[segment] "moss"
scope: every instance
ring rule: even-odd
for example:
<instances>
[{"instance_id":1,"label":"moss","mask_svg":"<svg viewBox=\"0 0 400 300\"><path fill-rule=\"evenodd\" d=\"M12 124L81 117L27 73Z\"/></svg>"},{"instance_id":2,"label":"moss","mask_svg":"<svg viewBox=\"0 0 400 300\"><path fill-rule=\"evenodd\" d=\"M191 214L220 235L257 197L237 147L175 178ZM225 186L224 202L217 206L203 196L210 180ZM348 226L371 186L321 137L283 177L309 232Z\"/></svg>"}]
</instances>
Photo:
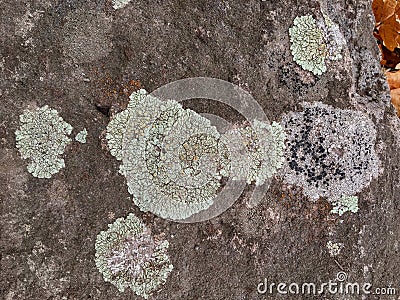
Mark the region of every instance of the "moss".
<instances>
[{"instance_id":1,"label":"moss","mask_svg":"<svg viewBox=\"0 0 400 300\"><path fill-rule=\"evenodd\" d=\"M96 253L95 258L96 266L102 275L105 281L113 284L122 292L127 288L131 288L136 294L147 299L152 293L160 288L165 283L167 278L173 267L170 262L167 252L169 246L168 241L164 240L159 237L153 237L144 223L133 214L129 214L126 219L122 218L117 219L114 223L108 225L108 230L100 232L97 236L95 246Z\"/></svg>"},{"instance_id":2,"label":"moss","mask_svg":"<svg viewBox=\"0 0 400 300\"><path fill-rule=\"evenodd\" d=\"M16 145L22 157L30 160L27 169L34 177L43 178L49 178L65 166L64 160L60 157L64 152L65 146L72 141L68 136L72 131L72 126L64 121L58 114L56 110L50 108L46 105L33 111L25 111L20 117L21 127L15 132L16 138Z\"/></svg>"}]
</instances>

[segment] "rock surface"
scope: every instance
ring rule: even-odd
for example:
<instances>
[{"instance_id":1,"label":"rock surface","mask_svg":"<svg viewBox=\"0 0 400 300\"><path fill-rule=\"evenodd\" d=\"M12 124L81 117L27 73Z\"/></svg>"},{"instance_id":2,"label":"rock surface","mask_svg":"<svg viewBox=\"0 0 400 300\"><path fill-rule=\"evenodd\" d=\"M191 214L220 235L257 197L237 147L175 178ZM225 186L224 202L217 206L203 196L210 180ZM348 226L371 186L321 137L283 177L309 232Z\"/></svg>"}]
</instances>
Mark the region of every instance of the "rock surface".
<instances>
[{"instance_id":1,"label":"rock surface","mask_svg":"<svg viewBox=\"0 0 400 300\"><path fill-rule=\"evenodd\" d=\"M0 136L1 266L0 295L2 299L139 299L130 289L121 294L114 286L104 282L94 263L95 236L117 218L133 212L142 218L154 233L164 233L170 244L170 255L174 269L162 290L154 295L153 299L267 299L276 295L259 295L256 286L266 278L272 283L311 282L320 283L335 279L338 272L346 272L349 282L371 282L374 288L391 286L400 290L400 259L399 252L400 230L400 184L400 123L390 102L389 91L379 65L379 51L373 36L373 17L369 1L271 1L134 1L115 11L110 1L0 1ZM235 83L251 93L260 104L271 121L278 121L285 112L301 110L300 103L318 101L340 108L365 112L375 123L377 130L377 147L382 165L381 175L359 194L359 212L338 217L330 214L330 206L324 198L312 203L304 197L301 190L285 185L279 177L275 178L264 200L255 207L247 207L247 192L228 210L217 218L198 224L179 224L141 213L131 200L123 177L118 174L118 164L103 147L101 136L109 120L110 111L124 109L131 86L142 86L151 91L171 81L196 76L216 77ZM44 105L57 109L62 117L74 127L73 135L87 127L87 144L74 142L66 148L66 167L49 180L31 177L15 146L15 131L19 126L18 117L26 108ZM309 14L320 15L322 8L339 27L348 43L343 60L337 61L321 76L315 76L302 70L291 58L288 30L295 17ZM200 100L187 103L192 108L199 111L211 109L225 116L233 114L223 108L209 106L207 101ZM333 259L325 246L329 240L345 244L340 254ZM329 299L355 299L354 296L329 295ZM305 299L302 295L290 295L290 299ZM368 294L365 299L382 299ZM326 299L324 295L313 299Z\"/></svg>"}]
</instances>

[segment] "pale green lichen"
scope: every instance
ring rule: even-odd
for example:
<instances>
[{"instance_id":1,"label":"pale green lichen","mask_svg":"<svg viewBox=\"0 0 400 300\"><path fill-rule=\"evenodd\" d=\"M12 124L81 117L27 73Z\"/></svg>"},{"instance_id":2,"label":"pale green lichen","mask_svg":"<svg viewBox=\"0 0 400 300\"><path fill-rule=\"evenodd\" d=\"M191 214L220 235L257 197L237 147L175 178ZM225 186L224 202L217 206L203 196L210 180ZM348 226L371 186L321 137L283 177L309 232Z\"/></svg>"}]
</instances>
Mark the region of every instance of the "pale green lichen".
<instances>
[{"instance_id":1,"label":"pale green lichen","mask_svg":"<svg viewBox=\"0 0 400 300\"><path fill-rule=\"evenodd\" d=\"M338 25L333 22L327 14L323 13L322 12L323 18L317 22L311 15L296 17L291 28L289 28L289 33L291 45L290 47L294 61L300 65L305 70L310 71L315 75L321 75L327 70L326 63L328 61L334 61L342 58L342 51L346 43L344 38L339 29Z\"/></svg>"},{"instance_id":2,"label":"pale green lichen","mask_svg":"<svg viewBox=\"0 0 400 300\"><path fill-rule=\"evenodd\" d=\"M229 169L229 161L226 147L219 141L219 134L215 127L210 125L210 121L202 117L193 111L183 109L176 101L162 101L153 97L149 97L145 107L158 108L152 115L151 125L147 126L142 134L135 139L128 133L127 143L124 148L126 156L123 161L122 172L127 177L128 190L133 196L134 203L143 211L150 211L161 217L176 220L184 219L211 206L221 184L222 177L228 175ZM137 124L138 120L132 120L133 124ZM138 128L131 124L128 128ZM137 131L132 136L137 137ZM146 117L146 122L150 121Z\"/></svg>"},{"instance_id":3,"label":"pale green lichen","mask_svg":"<svg viewBox=\"0 0 400 300\"><path fill-rule=\"evenodd\" d=\"M119 160L123 160L119 172L126 177L129 193L133 194L133 200L140 210L154 213L161 217L174 220L183 220L211 206L217 194L223 186L224 178L230 177L234 180L245 180L249 183L255 182L256 185L263 185L282 165L285 134L281 126L277 123L270 124L255 120L252 125L221 136L215 127L211 125L210 121L193 111L182 107L178 102L171 100L164 101L147 94L144 89L132 94L127 109L116 115L107 127L107 139L110 152Z\"/></svg>"},{"instance_id":4,"label":"pale green lichen","mask_svg":"<svg viewBox=\"0 0 400 300\"><path fill-rule=\"evenodd\" d=\"M333 209L332 207L331 213L335 213L340 215L338 216L342 216L347 211L354 213L358 212L359 209L358 204L358 197L356 196L349 196L343 195L343 196L339 198L332 201Z\"/></svg>"},{"instance_id":5,"label":"pale green lichen","mask_svg":"<svg viewBox=\"0 0 400 300\"><path fill-rule=\"evenodd\" d=\"M108 230L100 232L97 236L95 244L95 260L96 266L102 275L105 281L113 284L122 292L127 288L131 288L136 294L146 299L163 285L173 268L167 253L169 245L168 241L164 240L160 237L153 237L148 229L142 221L133 214L129 214L126 219L122 218L117 219L114 223L108 225Z\"/></svg>"},{"instance_id":6,"label":"pale green lichen","mask_svg":"<svg viewBox=\"0 0 400 300\"><path fill-rule=\"evenodd\" d=\"M328 241L326 245L326 246L331 257L334 257L340 254L341 250L344 246L342 243L338 243L330 241Z\"/></svg>"},{"instance_id":7,"label":"pale green lichen","mask_svg":"<svg viewBox=\"0 0 400 300\"><path fill-rule=\"evenodd\" d=\"M75 140L83 144L86 143L87 133L87 131L85 127L83 130L78 133L75 137Z\"/></svg>"},{"instance_id":8,"label":"pale green lichen","mask_svg":"<svg viewBox=\"0 0 400 300\"><path fill-rule=\"evenodd\" d=\"M134 202L143 211L150 211L162 217L176 220L186 218L210 206L221 184L222 177L229 175L229 160L226 147L219 141L219 134L215 127L211 126L210 122L193 111L183 109L179 103L171 100L163 101L147 94L145 90L140 90L131 95L127 109L115 115L107 127L106 137L111 154L119 160L124 160L119 172L127 178L128 191L133 195Z\"/></svg>"},{"instance_id":9,"label":"pale green lichen","mask_svg":"<svg viewBox=\"0 0 400 300\"><path fill-rule=\"evenodd\" d=\"M109 123L107 127L106 136L108 146L111 154L118 160L122 160L122 150L124 138L127 128L129 122L135 122L129 129L130 133L134 138L138 137L149 124L157 111L157 107L145 107L146 103L144 103L146 97L150 97L144 89L138 91L131 94L129 103L127 109L115 115Z\"/></svg>"},{"instance_id":10,"label":"pale green lichen","mask_svg":"<svg viewBox=\"0 0 400 300\"><path fill-rule=\"evenodd\" d=\"M59 116L57 111L50 108L46 105L33 111L27 111L20 115L20 119L21 127L15 132L16 138L16 145L22 157L30 160L27 169L34 177L43 178L49 178L65 166L64 160L60 157L64 152L66 145L72 141L68 136L72 131L72 126L66 122Z\"/></svg>"},{"instance_id":11,"label":"pale green lichen","mask_svg":"<svg viewBox=\"0 0 400 300\"><path fill-rule=\"evenodd\" d=\"M254 120L252 126L247 126L244 128L234 129L227 132L223 135L223 140L230 150L230 157L235 158L231 160L231 177L235 180L245 180L249 184L253 182L257 185L262 185L267 179L272 177L283 164L284 160L283 151L285 147L285 134L283 129L280 124L274 122L270 125L264 122Z\"/></svg>"},{"instance_id":12,"label":"pale green lichen","mask_svg":"<svg viewBox=\"0 0 400 300\"><path fill-rule=\"evenodd\" d=\"M310 15L297 17L293 21L293 27L289 28L289 32L291 45L290 47L295 62L296 62L305 70L311 71L314 75L320 75L326 71L326 67L325 60L327 51L323 32L317 25L316 20Z\"/></svg>"},{"instance_id":13,"label":"pale green lichen","mask_svg":"<svg viewBox=\"0 0 400 300\"><path fill-rule=\"evenodd\" d=\"M130 2L132 1L130 0L114 0L112 1L113 7L115 10L120 9L124 7Z\"/></svg>"}]
</instances>

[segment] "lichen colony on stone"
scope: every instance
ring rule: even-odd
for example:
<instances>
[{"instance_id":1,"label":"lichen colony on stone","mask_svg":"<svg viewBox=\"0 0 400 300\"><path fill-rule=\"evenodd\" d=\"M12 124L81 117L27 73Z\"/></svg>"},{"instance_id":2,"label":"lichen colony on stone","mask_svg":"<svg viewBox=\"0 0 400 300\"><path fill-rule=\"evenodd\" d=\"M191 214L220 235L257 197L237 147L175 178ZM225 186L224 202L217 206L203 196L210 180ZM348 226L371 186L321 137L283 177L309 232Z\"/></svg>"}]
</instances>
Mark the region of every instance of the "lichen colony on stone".
<instances>
[{"instance_id":1,"label":"lichen colony on stone","mask_svg":"<svg viewBox=\"0 0 400 300\"><path fill-rule=\"evenodd\" d=\"M181 220L187 218L198 212L209 208L218 192L222 187L223 178L230 176L234 179L243 180L261 185L276 172L283 162L284 132L280 125L276 123L271 125L255 120L251 126L233 131L221 137L215 126L211 125L210 121L193 111L182 107L177 101L171 100L164 101L147 94L145 90L140 90L131 95L127 109L115 115L108 125L106 137L112 155L122 162L119 172L126 177L129 192L133 195L133 201L143 211L150 211L166 219ZM237 144L236 137L240 137L242 143Z\"/></svg>"},{"instance_id":2,"label":"lichen colony on stone","mask_svg":"<svg viewBox=\"0 0 400 300\"><path fill-rule=\"evenodd\" d=\"M257 185L262 185L268 179L272 177L282 165L284 160L283 154L285 135L284 131L280 124L273 122L271 125L254 119L252 126L248 126L227 131L223 136L223 140L227 145L230 152L230 157L232 157L231 176L234 180L244 180L249 184L253 182Z\"/></svg>"},{"instance_id":3,"label":"lichen colony on stone","mask_svg":"<svg viewBox=\"0 0 400 300\"><path fill-rule=\"evenodd\" d=\"M86 143L87 133L87 131L85 127L84 129L79 132L75 137L75 140L83 144Z\"/></svg>"},{"instance_id":4,"label":"lichen colony on stone","mask_svg":"<svg viewBox=\"0 0 400 300\"><path fill-rule=\"evenodd\" d=\"M224 145L219 142L219 134L214 126L205 118L190 110L185 110L175 101L164 101L148 97L146 106L156 110L152 114L151 124L144 129L144 133L138 136L137 131L133 135L138 138L133 138L131 133L127 134L128 138L125 147L125 157L122 168L122 173L126 176L129 191L133 196L134 201L142 211L150 211L164 218L173 219L184 219L210 206L221 184L222 177L227 175L229 170L229 162ZM129 128L137 128L135 119Z\"/></svg>"},{"instance_id":5,"label":"lichen colony on stone","mask_svg":"<svg viewBox=\"0 0 400 300\"><path fill-rule=\"evenodd\" d=\"M342 59L342 51L345 44L345 40L337 25L331 20L327 14L322 13L323 19L317 21L310 15L296 17L293 22L293 26L289 29L289 33L291 45L290 47L294 61L300 65L303 69L311 72L315 75L321 75L327 70L326 61L332 61Z\"/></svg>"},{"instance_id":6,"label":"lichen colony on stone","mask_svg":"<svg viewBox=\"0 0 400 300\"><path fill-rule=\"evenodd\" d=\"M335 213L341 216L346 212L350 212L354 213L358 212L359 209L358 204L358 197L356 196L349 196L343 195L342 197L338 198L333 201L333 207L331 211L331 213Z\"/></svg>"},{"instance_id":7,"label":"lichen colony on stone","mask_svg":"<svg viewBox=\"0 0 400 300\"><path fill-rule=\"evenodd\" d=\"M97 236L95 246L96 253L95 258L96 266L103 276L104 280L113 284L122 292L127 288L131 288L136 294L147 299L153 292L157 290L165 283L167 278L173 267L170 262L167 252L169 246L169 242L159 237L153 237L144 223L133 214L129 214L126 219L122 218L117 219L114 223L108 225L108 230L100 232Z\"/></svg>"},{"instance_id":8,"label":"lichen colony on stone","mask_svg":"<svg viewBox=\"0 0 400 300\"><path fill-rule=\"evenodd\" d=\"M175 219L184 219L201 210L207 209L211 205L221 183L221 179L229 173L229 160L227 156L227 150L219 140L219 134L216 129L209 121L193 111L183 109L181 105L175 101L162 101L145 93L144 89L132 94L127 110L117 114L107 127L107 140L112 154L118 159L124 161L119 170L127 179L128 190L133 196L134 203L143 211L150 211L164 218Z\"/></svg>"},{"instance_id":9,"label":"lichen colony on stone","mask_svg":"<svg viewBox=\"0 0 400 300\"><path fill-rule=\"evenodd\" d=\"M72 141L68 136L72 131L72 126L66 122L59 116L57 111L50 108L46 105L33 111L25 111L20 117L21 127L15 132L16 138L16 145L22 157L30 160L27 169L34 177L43 178L49 178L65 166L64 160L60 157L64 152L65 146Z\"/></svg>"},{"instance_id":10,"label":"lichen colony on stone","mask_svg":"<svg viewBox=\"0 0 400 300\"><path fill-rule=\"evenodd\" d=\"M304 193L315 201L320 197L326 197L333 202L343 195L351 196L359 192L370 183L372 179L378 176L380 163L375 150L376 131L373 122L360 112L339 109L317 102L312 104L308 103L304 104L304 111L287 113L283 118L282 124L287 134L287 146L286 153L287 161L282 173L286 182L303 187Z\"/></svg>"}]
</instances>

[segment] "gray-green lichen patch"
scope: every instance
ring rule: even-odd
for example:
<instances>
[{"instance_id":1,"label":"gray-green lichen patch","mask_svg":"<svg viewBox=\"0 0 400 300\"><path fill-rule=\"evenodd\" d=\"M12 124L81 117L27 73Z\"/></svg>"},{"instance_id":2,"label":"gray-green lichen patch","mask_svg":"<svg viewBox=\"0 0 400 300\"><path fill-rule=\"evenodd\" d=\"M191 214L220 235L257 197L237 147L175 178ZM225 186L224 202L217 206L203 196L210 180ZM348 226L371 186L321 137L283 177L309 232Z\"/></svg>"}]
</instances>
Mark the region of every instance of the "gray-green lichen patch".
<instances>
[{"instance_id":1,"label":"gray-green lichen patch","mask_svg":"<svg viewBox=\"0 0 400 300\"><path fill-rule=\"evenodd\" d=\"M335 243L337 242L328 241L326 245L327 248L330 256L333 257L334 257L340 254L341 251L344 246L343 243Z\"/></svg>"},{"instance_id":2,"label":"gray-green lichen patch","mask_svg":"<svg viewBox=\"0 0 400 300\"><path fill-rule=\"evenodd\" d=\"M83 144L86 143L87 133L87 131L85 127L84 129L79 132L75 137L75 140Z\"/></svg>"},{"instance_id":3,"label":"gray-green lichen patch","mask_svg":"<svg viewBox=\"0 0 400 300\"><path fill-rule=\"evenodd\" d=\"M132 1L130 0L114 0L112 1L113 7L113 8L117 10L118 9L120 9L124 7L130 2Z\"/></svg>"},{"instance_id":4,"label":"gray-green lichen patch","mask_svg":"<svg viewBox=\"0 0 400 300\"><path fill-rule=\"evenodd\" d=\"M323 20L316 21L311 15L302 16L294 18L293 26L289 29L289 33L291 45L290 47L294 61L300 65L303 69L311 72L315 75L321 75L327 70L326 61L329 60L338 60L342 58L342 51L345 41L337 25L331 21L328 15L323 14Z\"/></svg>"},{"instance_id":5,"label":"gray-green lichen patch","mask_svg":"<svg viewBox=\"0 0 400 300\"><path fill-rule=\"evenodd\" d=\"M142 221L133 214L129 214L126 218L119 218L113 223L108 225L108 230L100 232L97 236L95 244L95 260L96 266L102 275L105 281L113 284L122 292L127 288L131 288L136 294L147 299L150 295L161 287L165 282L173 268L167 253L169 245L168 241L164 240L159 236L153 237L148 229Z\"/></svg>"},{"instance_id":6,"label":"gray-green lichen patch","mask_svg":"<svg viewBox=\"0 0 400 300\"><path fill-rule=\"evenodd\" d=\"M123 164L123 173L126 177L129 191L133 196L134 201L142 211L150 211L161 217L176 220L184 219L211 206L221 184L222 177L228 175L229 169L229 161L226 147L219 141L219 134L215 127L205 118L190 110L184 110L177 102L157 103L154 99L148 104L152 107L160 107L152 124L146 128L143 135L136 139L130 138L125 150L126 155Z\"/></svg>"},{"instance_id":7,"label":"gray-green lichen patch","mask_svg":"<svg viewBox=\"0 0 400 300\"><path fill-rule=\"evenodd\" d=\"M378 176L380 163L379 159L375 151L376 132L374 124L370 119L360 112L348 110L337 109L319 102L312 104L308 103L304 104L304 112L292 112L285 115L282 120L282 125L285 129L287 136L286 162L282 172L285 182L303 187L304 193L315 201L320 197L326 197L332 201L343 195L354 195L370 184L371 180Z\"/></svg>"},{"instance_id":8,"label":"gray-green lichen patch","mask_svg":"<svg viewBox=\"0 0 400 300\"><path fill-rule=\"evenodd\" d=\"M129 103L127 109L115 115L109 123L107 127L106 136L108 147L112 155L118 160L122 160L122 152L124 137L127 131L128 122L130 123L129 134L133 138L137 138L138 136L143 134L143 130L150 124L157 112L158 106L152 107L146 107L147 103L146 97L152 97L143 89L138 91L131 94Z\"/></svg>"},{"instance_id":9,"label":"gray-green lichen patch","mask_svg":"<svg viewBox=\"0 0 400 300\"><path fill-rule=\"evenodd\" d=\"M359 209L358 204L358 197L356 196L348 196L344 195L341 197L336 199L336 198L332 201L333 209L332 207L331 213L335 213L340 215L338 216L342 216L347 211L354 213L358 212Z\"/></svg>"},{"instance_id":10,"label":"gray-green lichen patch","mask_svg":"<svg viewBox=\"0 0 400 300\"><path fill-rule=\"evenodd\" d=\"M15 132L16 138L16 145L23 159L30 159L27 169L34 177L43 178L49 178L65 166L64 160L60 157L64 152L65 146L72 141L68 136L72 131L72 126L66 122L59 116L57 111L50 108L46 105L33 111L27 111L20 115L20 128Z\"/></svg>"},{"instance_id":11,"label":"gray-green lichen patch","mask_svg":"<svg viewBox=\"0 0 400 300\"><path fill-rule=\"evenodd\" d=\"M254 119L252 126L247 126L244 128L240 128L227 131L223 136L223 142L227 145L230 152L231 162L231 177L235 180L244 180L249 184L253 182L257 185L262 185L268 179L272 177L283 164L284 159L283 155L285 146L285 134L283 129L280 124L273 122L271 125Z\"/></svg>"},{"instance_id":12,"label":"gray-green lichen patch","mask_svg":"<svg viewBox=\"0 0 400 300\"><path fill-rule=\"evenodd\" d=\"M124 160L119 172L127 178L128 191L133 195L133 201L143 211L149 211L161 217L176 220L184 219L211 206L221 184L222 178L229 175L230 162L227 148L220 140L220 136L216 128L210 124L209 120L190 110L185 110L178 102L171 100L163 101L147 94L145 90L140 90L131 95L127 109L115 115L107 127L106 137L111 154L119 160Z\"/></svg>"},{"instance_id":13,"label":"gray-green lichen patch","mask_svg":"<svg viewBox=\"0 0 400 300\"><path fill-rule=\"evenodd\" d=\"M317 25L316 21L311 15L294 18L293 27L289 28L289 32L291 45L290 48L295 62L297 62L302 68L311 72L316 75L320 75L326 71L326 66L325 62L326 54L326 46L324 42L323 32Z\"/></svg>"}]
</instances>

